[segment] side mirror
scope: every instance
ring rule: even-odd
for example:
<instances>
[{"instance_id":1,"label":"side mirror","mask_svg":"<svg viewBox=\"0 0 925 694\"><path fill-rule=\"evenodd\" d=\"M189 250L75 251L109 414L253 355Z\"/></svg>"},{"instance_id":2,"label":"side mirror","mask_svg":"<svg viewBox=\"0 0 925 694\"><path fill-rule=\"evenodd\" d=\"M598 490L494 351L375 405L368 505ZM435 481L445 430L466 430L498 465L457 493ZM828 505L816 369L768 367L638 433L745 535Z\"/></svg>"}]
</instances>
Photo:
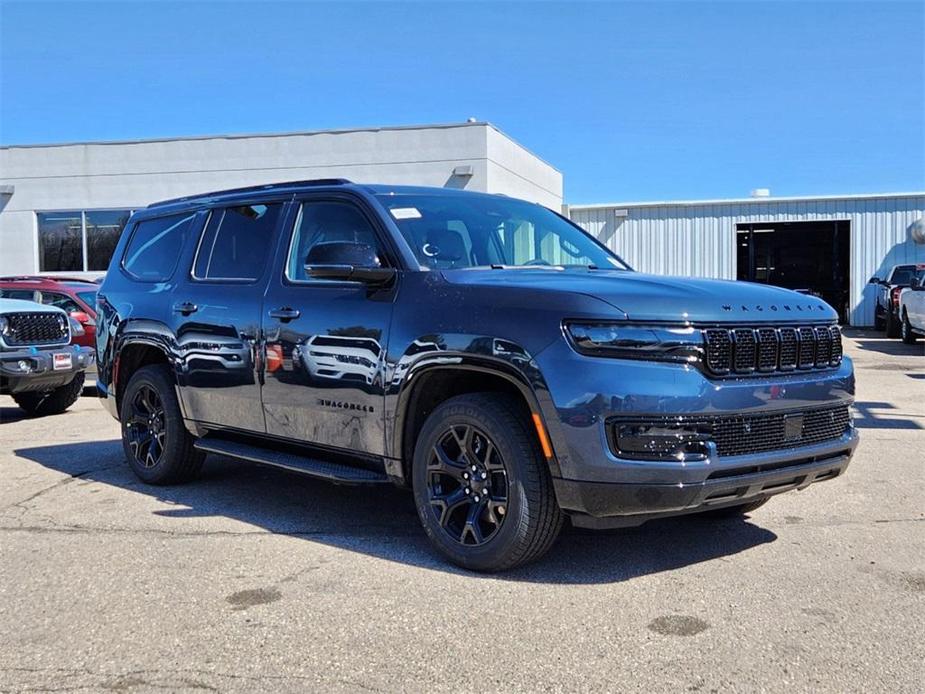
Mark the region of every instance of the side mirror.
<instances>
[{"instance_id":1,"label":"side mirror","mask_svg":"<svg viewBox=\"0 0 925 694\"><path fill-rule=\"evenodd\" d=\"M308 276L317 279L356 281L372 284L385 284L395 276L396 272L393 268L386 268L382 266L375 249L368 244L336 241L337 242L325 242L314 245L307 254L304 267Z\"/></svg>"},{"instance_id":2,"label":"side mirror","mask_svg":"<svg viewBox=\"0 0 925 694\"><path fill-rule=\"evenodd\" d=\"M881 284L881 280L878 277L874 276L872 277L871 277L868 283L877 285Z\"/></svg>"},{"instance_id":3,"label":"side mirror","mask_svg":"<svg viewBox=\"0 0 925 694\"><path fill-rule=\"evenodd\" d=\"M93 320L86 312L78 311L73 311L68 315L83 326L90 325L94 324Z\"/></svg>"}]
</instances>

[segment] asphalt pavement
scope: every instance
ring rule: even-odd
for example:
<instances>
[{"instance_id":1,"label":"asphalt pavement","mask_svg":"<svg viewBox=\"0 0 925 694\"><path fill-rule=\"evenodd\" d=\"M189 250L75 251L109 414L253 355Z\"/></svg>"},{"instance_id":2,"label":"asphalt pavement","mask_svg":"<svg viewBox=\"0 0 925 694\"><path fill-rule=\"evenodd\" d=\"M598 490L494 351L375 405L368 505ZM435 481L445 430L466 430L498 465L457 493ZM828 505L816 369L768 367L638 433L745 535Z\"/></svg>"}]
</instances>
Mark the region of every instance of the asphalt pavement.
<instances>
[{"instance_id":1,"label":"asphalt pavement","mask_svg":"<svg viewBox=\"0 0 925 694\"><path fill-rule=\"evenodd\" d=\"M88 395L63 416L25 419L7 396L0 403L0 691L361 691L922 692L925 673L925 360L922 343L912 348L870 332L848 331L847 352L857 361L857 421L863 440L845 476L781 496L743 520L719 521L695 517L658 521L635 529L598 533L567 529L545 560L513 572L490 576L469 573L444 564L428 547L408 493L394 489L337 487L274 470L210 456L200 480L182 487L156 488L139 483L123 461L118 424Z\"/></svg>"}]
</instances>

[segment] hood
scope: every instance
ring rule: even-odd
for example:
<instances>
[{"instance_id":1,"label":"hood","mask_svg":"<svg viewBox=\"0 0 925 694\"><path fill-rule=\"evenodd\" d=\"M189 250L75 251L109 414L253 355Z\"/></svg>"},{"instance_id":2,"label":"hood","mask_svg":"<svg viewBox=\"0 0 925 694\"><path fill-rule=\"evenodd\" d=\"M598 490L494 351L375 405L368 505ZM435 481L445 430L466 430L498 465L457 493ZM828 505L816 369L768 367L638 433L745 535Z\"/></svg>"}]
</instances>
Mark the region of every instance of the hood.
<instances>
[{"instance_id":1,"label":"hood","mask_svg":"<svg viewBox=\"0 0 925 694\"><path fill-rule=\"evenodd\" d=\"M41 304L36 302L24 300L0 298L0 313L21 313L25 312L32 313L65 313L62 309L53 306Z\"/></svg>"},{"instance_id":2,"label":"hood","mask_svg":"<svg viewBox=\"0 0 925 694\"><path fill-rule=\"evenodd\" d=\"M760 323L823 322L837 319L837 314L827 303L815 297L767 285L745 282L651 275L631 271L532 268L488 269L480 268L444 271L444 276L452 283L578 293L601 299L620 311L627 320L676 321L702 323L721 322Z\"/></svg>"}]
</instances>

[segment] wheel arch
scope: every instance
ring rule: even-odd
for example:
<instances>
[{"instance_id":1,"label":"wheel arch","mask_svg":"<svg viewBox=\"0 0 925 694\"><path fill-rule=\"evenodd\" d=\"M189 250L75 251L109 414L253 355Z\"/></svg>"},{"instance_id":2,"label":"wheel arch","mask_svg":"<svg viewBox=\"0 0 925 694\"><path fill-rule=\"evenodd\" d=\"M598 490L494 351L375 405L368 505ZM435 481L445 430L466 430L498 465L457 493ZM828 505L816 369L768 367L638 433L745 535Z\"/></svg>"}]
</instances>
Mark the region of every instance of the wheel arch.
<instances>
[{"instance_id":1,"label":"wheel arch","mask_svg":"<svg viewBox=\"0 0 925 694\"><path fill-rule=\"evenodd\" d=\"M398 395L395 411L391 455L400 465L392 466L391 475L399 484L408 484L416 439L425 420L440 404L453 397L467 393L486 392L506 393L514 397L520 405L528 426L544 450L548 449L551 454L547 456L550 472L555 477L560 476L559 467L546 419L534 388L519 371L506 362L478 359L466 356L451 364L441 363L421 364L409 372ZM444 363L447 355L441 353ZM540 437L546 437L545 445Z\"/></svg>"},{"instance_id":2,"label":"wheel arch","mask_svg":"<svg viewBox=\"0 0 925 694\"><path fill-rule=\"evenodd\" d=\"M162 364L171 367L172 363L167 349L157 340L140 335L136 335L126 339L121 343L113 366L112 385L115 394L116 410L120 412L122 396L129 381L134 373L143 367L156 364ZM175 380L175 375L170 367L171 377Z\"/></svg>"}]
</instances>

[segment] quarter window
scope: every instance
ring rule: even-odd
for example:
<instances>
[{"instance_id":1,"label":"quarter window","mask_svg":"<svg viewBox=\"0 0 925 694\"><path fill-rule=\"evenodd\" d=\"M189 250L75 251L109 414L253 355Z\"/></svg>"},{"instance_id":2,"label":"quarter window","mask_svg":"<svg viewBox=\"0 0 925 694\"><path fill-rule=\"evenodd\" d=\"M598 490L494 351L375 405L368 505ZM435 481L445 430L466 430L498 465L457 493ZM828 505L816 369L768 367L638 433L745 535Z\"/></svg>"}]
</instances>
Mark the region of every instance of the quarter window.
<instances>
[{"instance_id":1,"label":"quarter window","mask_svg":"<svg viewBox=\"0 0 925 694\"><path fill-rule=\"evenodd\" d=\"M286 274L290 280L301 281L314 281L306 274L305 265L311 250L322 243L343 242L367 245L374 249L380 261L384 258L373 227L359 209L350 204L335 202L304 203L300 212L293 234Z\"/></svg>"},{"instance_id":2,"label":"quarter window","mask_svg":"<svg viewBox=\"0 0 925 694\"><path fill-rule=\"evenodd\" d=\"M123 258L123 266L126 271L137 279L152 282L163 281L172 276L195 214L181 214L140 221L136 226Z\"/></svg>"},{"instance_id":3,"label":"quarter window","mask_svg":"<svg viewBox=\"0 0 925 694\"><path fill-rule=\"evenodd\" d=\"M213 210L200 242L194 267L194 277L198 279L255 281L263 272L272 244L273 234L282 209L281 204L254 204Z\"/></svg>"}]
</instances>

